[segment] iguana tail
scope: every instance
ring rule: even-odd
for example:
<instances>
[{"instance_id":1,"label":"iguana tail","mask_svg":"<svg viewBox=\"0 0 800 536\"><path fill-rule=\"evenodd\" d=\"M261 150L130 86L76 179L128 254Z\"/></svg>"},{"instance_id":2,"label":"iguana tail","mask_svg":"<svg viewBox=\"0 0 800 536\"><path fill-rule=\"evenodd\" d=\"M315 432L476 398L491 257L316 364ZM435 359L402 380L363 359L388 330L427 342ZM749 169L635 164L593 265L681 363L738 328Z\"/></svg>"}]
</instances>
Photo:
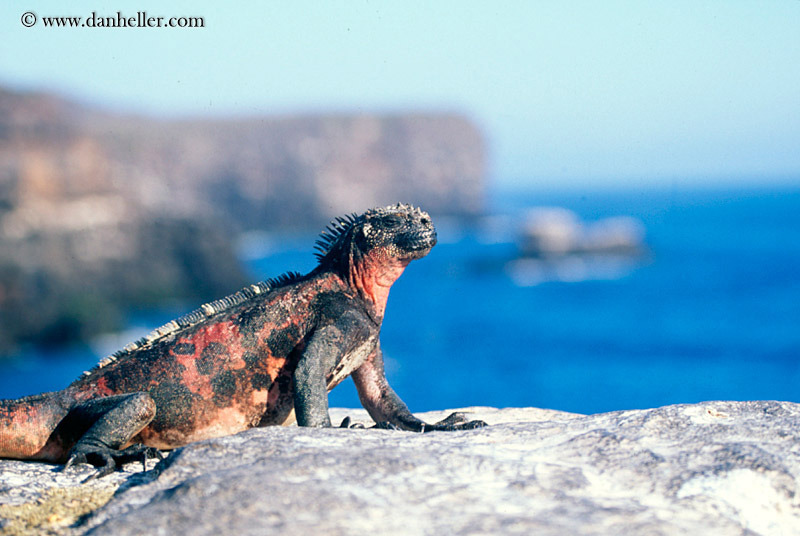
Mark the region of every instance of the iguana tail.
<instances>
[{"instance_id":1,"label":"iguana tail","mask_svg":"<svg viewBox=\"0 0 800 536\"><path fill-rule=\"evenodd\" d=\"M51 461L57 461L64 456L63 448L53 432L68 411L60 404L61 393L45 393L14 400L0 400L0 458L31 459L39 459Z\"/></svg>"}]
</instances>

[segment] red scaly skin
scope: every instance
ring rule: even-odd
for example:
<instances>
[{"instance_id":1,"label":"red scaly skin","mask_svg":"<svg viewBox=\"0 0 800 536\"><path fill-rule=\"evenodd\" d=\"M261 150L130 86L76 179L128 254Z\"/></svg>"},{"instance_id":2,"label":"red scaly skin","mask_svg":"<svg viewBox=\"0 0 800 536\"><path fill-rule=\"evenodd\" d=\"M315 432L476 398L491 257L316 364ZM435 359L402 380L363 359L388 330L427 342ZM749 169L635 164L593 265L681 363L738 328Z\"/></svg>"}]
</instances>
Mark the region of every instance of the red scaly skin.
<instances>
[{"instance_id":1,"label":"red scaly skin","mask_svg":"<svg viewBox=\"0 0 800 536\"><path fill-rule=\"evenodd\" d=\"M316 278L269 294L260 306L282 312L271 319L265 319L251 337L244 336L240 329L243 313L234 311L212 323L178 335L145 369L139 360L120 360L71 385L77 399L84 399L126 392L149 391L159 409L154 420L131 440L162 449L170 449L195 441L235 433L254 426L290 424L294 420L292 414L293 405L290 379L298 356L304 346L303 340L313 325L309 306L313 297L323 292L343 292L342 281L330 273L321 278ZM267 341L276 333L281 333L281 341L271 346Z\"/></svg>"}]
</instances>

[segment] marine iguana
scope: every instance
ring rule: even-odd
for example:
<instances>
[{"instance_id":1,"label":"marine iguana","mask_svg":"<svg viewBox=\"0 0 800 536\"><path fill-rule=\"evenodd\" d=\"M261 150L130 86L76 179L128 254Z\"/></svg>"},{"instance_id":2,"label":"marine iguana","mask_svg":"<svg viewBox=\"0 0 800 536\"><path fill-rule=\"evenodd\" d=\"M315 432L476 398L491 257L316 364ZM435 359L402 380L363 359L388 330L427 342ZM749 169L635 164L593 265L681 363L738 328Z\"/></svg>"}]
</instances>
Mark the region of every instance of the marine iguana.
<instances>
[{"instance_id":1,"label":"marine iguana","mask_svg":"<svg viewBox=\"0 0 800 536\"><path fill-rule=\"evenodd\" d=\"M77 463L89 463L99 468L94 477L111 473L124 462L160 455L160 449L172 449L195 441L239 432L252 427L289 424L296 420L300 426L330 427L327 393L351 374L361 402L379 426L413 431L460 430L486 426L482 421L468 421L458 413L432 425L415 418L386 381L379 335L390 287L411 261L425 256L438 241L430 215L409 205L399 204L335 219L316 243L318 265L308 274L291 273L250 286L170 322L104 360L62 391L0 401L0 457L65 463L65 468Z\"/></svg>"}]
</instances>

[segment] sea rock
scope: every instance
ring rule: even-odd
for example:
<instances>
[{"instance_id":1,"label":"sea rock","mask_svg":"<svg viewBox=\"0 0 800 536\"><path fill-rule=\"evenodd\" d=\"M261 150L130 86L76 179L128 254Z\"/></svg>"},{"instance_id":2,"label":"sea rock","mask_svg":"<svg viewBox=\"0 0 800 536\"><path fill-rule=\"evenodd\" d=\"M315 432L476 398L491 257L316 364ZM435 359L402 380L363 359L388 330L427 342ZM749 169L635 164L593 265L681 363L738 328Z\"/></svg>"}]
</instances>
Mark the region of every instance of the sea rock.
<instances>
[{"instance_id":1,"label":"sea rock","mask_svg":"<svg viewBox=\"0 0 800 536\"><path fill-rule=\"evenodd\" d=\"M574 211L561 207L536 207L528 209L521 234L520 249L523 256L542 258L555 258L571 255L604 255L633 256L642 254L645 248L644 241L645 230L642 222L635 218L626 216L607 217L591 223L582 222Z\"/></svg>"},{"instance_id":2,"label":"sea rock","mask_svg":"<svg viewBox=\"0 0 800 536\"><path fill-rule=\"evenodd\" d=\"M643 223L635 218L627 216L608 217L592 222L584 222L571 210L561 207L534 207L527 210L518 238L518 255L504 266L505 271L518 286L530 286L553 281L570 282L619 279L626 276L648 258L648 249L645 243L645 229Z\"/></svg>"},{"instance_id":3,"label":"sea rock","mask_svg":"<svg viewBox=\"0 0 800 536\"><path fill-rule=\"evenodd\" d=\"M628 535L717 534L784 535L800 533L800 449L796 440L800 427L800 405L789 402L748 402L713 402L585 416L530 408L470 408L461 410L492 425L486 428L462 432L419 434L371 429L306 429L295 427L255 429L232 436L195 443L176 450L149 472L135 473L142 465L133 462L122 472L88 485L78 483L92 471L87 466L66 474L44 464L0 461L0 514L6 534L56 530L71 534L313 534L461 534ZM72 514L66 509L57 510L58 498L85 495L95 506L116 489L109 501L88 513ZM363 410L333 410L334 421L349 415L367 422ZM444 417L448 412L422 414L429 422ZM41 524L24 528L24 519L37 519ZM74 498L62 502L81 506L82 500Z\"/></svg>"}]
</instances>

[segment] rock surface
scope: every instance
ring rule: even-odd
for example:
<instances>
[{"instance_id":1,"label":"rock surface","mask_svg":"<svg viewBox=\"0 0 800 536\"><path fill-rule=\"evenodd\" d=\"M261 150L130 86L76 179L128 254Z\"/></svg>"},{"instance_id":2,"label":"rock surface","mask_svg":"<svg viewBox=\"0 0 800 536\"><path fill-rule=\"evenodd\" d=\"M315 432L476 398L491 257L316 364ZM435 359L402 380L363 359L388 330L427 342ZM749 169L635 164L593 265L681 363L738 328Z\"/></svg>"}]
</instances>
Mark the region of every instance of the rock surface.
<instances>
[{"instance_id":1,"label":"rock surface","mask_svg":"<svg viewBox=\"0 0 800 536\"><path fill-rule=\"evenodd\" d=\"M150 471L141 474L141 464L130 464L125 471L87 485L78 482L92 471L87 467L63 475L53 465L0 461L0 515L3 533L132 534L446 534L624 534L628 535L715 534L776 535L800 533L800 445L800 405L786 402L710 402L585 416L535 409L473 408L462 410L493 425L485 429L452 433L417 434L379 430L275 428L255 429L233 436L196 443L177 450ZM347 415L367 421L362 410L333 410L335 421ZM447 411L421 415L428 420L440 419Z\"/></svg>"}]
</instances>

